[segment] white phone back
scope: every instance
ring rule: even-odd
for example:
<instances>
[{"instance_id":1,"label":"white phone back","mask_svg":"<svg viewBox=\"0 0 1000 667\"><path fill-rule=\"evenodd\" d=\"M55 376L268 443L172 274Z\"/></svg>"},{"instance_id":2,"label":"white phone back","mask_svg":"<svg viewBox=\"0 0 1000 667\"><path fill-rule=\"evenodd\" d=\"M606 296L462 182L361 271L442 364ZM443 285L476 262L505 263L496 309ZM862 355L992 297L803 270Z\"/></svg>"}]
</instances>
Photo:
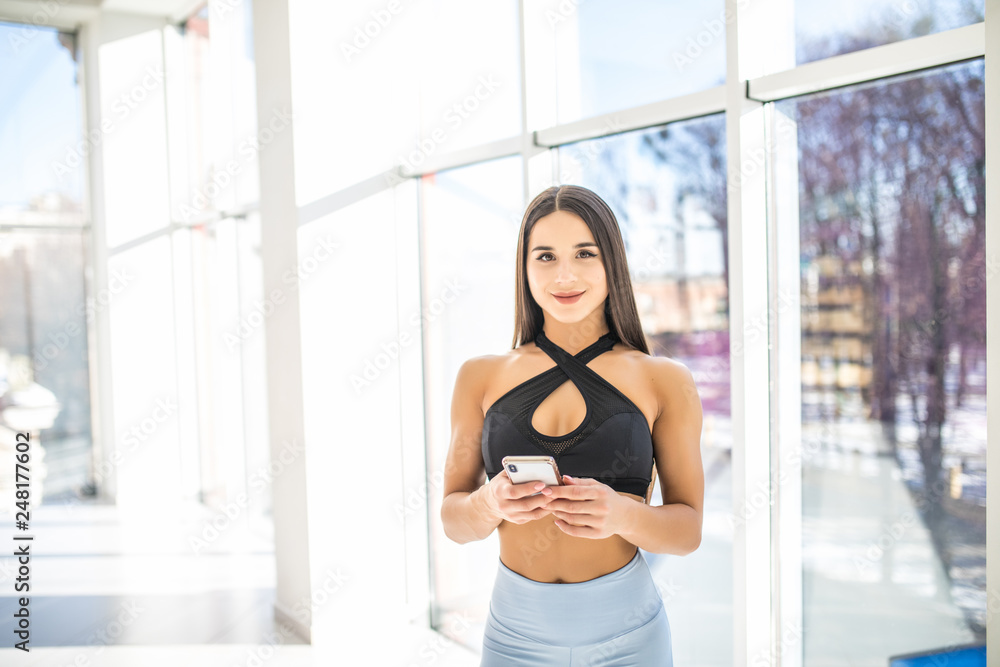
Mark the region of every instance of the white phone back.
<instances>
[{"instance_id":1,"label":"white phone back","mask_svg":"<svg viewBox=\"0 0 1000 667\"><path fill-rule=\"evenodd\" d=\"M551 465L545 462L529 463L515 463L517 471L513 472L507 466L507 473L512 483L516 484L534 481L541 481L550 486L558 486L559 482L556 477Z\"/></svg>"}]
</instances>

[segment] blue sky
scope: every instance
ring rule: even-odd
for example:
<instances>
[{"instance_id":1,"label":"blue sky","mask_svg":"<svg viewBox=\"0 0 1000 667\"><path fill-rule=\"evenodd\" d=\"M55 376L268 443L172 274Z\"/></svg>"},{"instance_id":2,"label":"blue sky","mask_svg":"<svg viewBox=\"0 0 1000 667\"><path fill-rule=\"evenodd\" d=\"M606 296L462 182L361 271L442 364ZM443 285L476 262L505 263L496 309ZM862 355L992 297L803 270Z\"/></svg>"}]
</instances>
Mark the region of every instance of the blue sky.
<instances>
[{"instance_id":1,"label":"blue sky","mask_svg":"<svg viewBox=\"0 0 1000 667\"><path fill-rule=\"evenodd\" d=\"M63 192L77 200L81 198L84 173L80 167L59 179L52 164L65 161L66 151L80 140L80 99L75 81L76 65L67 49L60 46L55 30L0 23L0 159L0 208L11 206L21 207L32 194L52 190Z\"/></svg>"}]
</instances>

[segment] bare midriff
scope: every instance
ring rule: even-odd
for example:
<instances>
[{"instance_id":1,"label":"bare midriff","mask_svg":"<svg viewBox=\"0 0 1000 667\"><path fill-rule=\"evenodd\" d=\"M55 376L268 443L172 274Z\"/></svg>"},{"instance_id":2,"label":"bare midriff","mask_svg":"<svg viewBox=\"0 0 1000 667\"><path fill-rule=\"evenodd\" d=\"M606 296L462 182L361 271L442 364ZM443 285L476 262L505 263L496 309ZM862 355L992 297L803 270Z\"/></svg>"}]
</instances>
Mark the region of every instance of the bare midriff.
<instances>
[{"instance_id":1,"label":"bare midriff","mask_svg":"<svg viewBox=\"0 0 1000 667\"><path fill-rule=\"evenodd\" d=\"M573 583L589 580L607 574L628 564L635 555L636 546L617 534L601 539L594 539L575 536L564 533L554 522L554 515L548 514L540 518L520 525L503 520L497 528L500 544L500 559L505 566L529 579L546 583ZM643 497L623 492L618 493L642 503Z\"/></svg>"},{"instance_id":2,"label":"bare midriff","mask_svg":"<svg viewBox=\"0 0 1000 667\"><path fill-rule=\"evenodd\" d=\"M527 578L544 583L573 583L589 580L607 574L628 564L635 555L637 547L617 534L599 540L566 534L554 523L555 515L547 515L523 524L516 524L503 520L497 527L500 544L500 559L505 566ZM553 366L551 360L532 342L503 357L503 364L493 367L483 406L484 416L488 407L507 390ZM573 383L567 380L543 400L533 414L532 425L543 434L567 433L582 421L586 413L585 401ZM617 387L628 387L633 401L642 407L648 423L653 423L650 414L655 415L656 398L647 393L636 392L635 388L644 386L644 372L641 363L623 363L629 358L617 350L609 350L591 361L588 366ZM642 496L619 491L618 493L640 503L645 502Z\"/></svg>"}]
</instances>

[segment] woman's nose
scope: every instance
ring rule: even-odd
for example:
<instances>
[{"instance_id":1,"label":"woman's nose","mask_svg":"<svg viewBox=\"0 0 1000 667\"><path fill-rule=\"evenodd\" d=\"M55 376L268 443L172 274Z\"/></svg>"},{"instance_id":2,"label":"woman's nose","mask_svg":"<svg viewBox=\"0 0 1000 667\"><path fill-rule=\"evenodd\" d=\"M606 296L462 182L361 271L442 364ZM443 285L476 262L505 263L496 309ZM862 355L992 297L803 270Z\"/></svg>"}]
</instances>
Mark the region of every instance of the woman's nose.
<instances>
[{"instance_id":1,"label":"woman's nose","mask_svg":"<svg viewBox=\"0 0 1000 667\"><path fill-rule=\"evenodd\" d=\"M575 276L573 268L569 262L561 262L557 268L557 280L565 282L571 282L574 280Z\"/></svg>"}]
</instances>

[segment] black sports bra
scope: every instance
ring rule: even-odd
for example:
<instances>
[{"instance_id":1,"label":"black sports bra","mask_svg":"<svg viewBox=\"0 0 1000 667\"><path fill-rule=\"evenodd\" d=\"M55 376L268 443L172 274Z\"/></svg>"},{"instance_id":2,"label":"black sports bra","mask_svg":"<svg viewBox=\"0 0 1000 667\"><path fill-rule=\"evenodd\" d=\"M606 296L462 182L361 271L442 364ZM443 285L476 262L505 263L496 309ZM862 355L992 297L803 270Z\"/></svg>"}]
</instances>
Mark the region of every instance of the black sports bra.
<instances>
[{"instance_id":1,"label":"black sports bra","mask_svg":"<svg viewBox=\"0 0 1000 667\"><path fill-rule=\"evenodd\" d=\"M482 435L482 453L488 480L502 471L502 457L509 455L553 455L562 474L596 479L616 490L645 497L652 480L653 448L650 430L645 416L631 400L587 365L591 359L612 348L618 339L612 332L603 335L595 342L575 355L570 355L540 332L533 341L558 364L513 388L494 402L485 414ZM582 423L570 433L560 436L550 436L539 432L530 424L534 411L547 396L566 381L572 380L584 398L588 410Z\"/></svg>"}]
</instances>

